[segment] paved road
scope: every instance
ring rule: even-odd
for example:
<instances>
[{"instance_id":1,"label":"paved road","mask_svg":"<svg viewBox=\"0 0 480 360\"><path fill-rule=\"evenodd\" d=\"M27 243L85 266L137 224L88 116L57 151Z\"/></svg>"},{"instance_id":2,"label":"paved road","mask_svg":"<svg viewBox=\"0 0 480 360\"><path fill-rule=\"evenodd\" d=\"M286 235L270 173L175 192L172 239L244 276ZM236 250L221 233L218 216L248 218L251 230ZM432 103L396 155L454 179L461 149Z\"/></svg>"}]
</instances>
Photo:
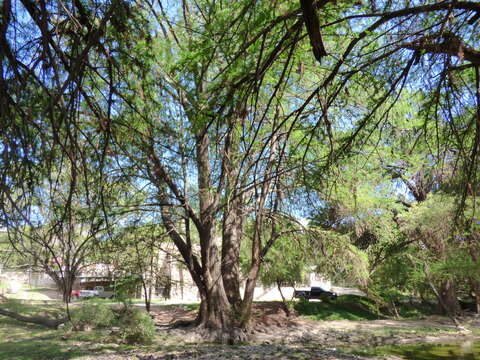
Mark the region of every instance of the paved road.
<instances>
[{"instance_id":1,"label":"paved road","mask_svg":"<svg viewBox=\"0 0 480 360\"><path fill-rule=\"evenodd\" d=\"M362 296L366 296L366 294L357 288L350 287L346 287L332 286L331 289L331 291L333 291L337 293L339 295L346 295L348 294Z\"/></svg>"}]
</instances>

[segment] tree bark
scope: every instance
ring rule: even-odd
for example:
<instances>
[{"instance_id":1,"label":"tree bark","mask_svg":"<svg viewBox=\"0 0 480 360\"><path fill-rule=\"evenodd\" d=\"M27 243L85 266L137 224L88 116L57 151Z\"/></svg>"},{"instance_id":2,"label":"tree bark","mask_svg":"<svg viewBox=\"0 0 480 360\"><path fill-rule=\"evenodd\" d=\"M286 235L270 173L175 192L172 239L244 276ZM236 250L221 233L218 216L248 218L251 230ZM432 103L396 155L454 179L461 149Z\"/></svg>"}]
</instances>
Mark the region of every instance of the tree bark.
<instances>
[{"instance_id":1,"label":"tree bark","mask_svg":"<svg viewBox=\"0 0 480 360\"><path fill-rule=\"evenodd\" d=\"M220 238L216 236L216 215L219 195L214 193L211 184L211 172L209 154L209 144L208 133L200 131L196 137L196 162L198 189L198 199L199 211L197 215L189 205L184 194L181 194L176 186L172 181L152 149L149 155L152 167L151 175L157 186L160 200L162 204L172 203L170 197L172 193L176 200L181 202L186 212L186 216L190 218L198 231L200 247L200 259L194 252L191 244L186 237L178 231L170 206L166 205L161 206L161 211L163 223L185 262L185 264L198 288L201 300L200 309L196 321L198 328L204 330L206 338L214 342L229 343L234 343L246 340L246 332L240 329L234 309L227 296L224 285L221 268L222 252L218 248L222 245Z\"/></svg>"},{"instance_id":2,"label":"tree bark","mask_svg":"<svg viewBox=\"0 0 480 360\"><path fill-rule=\"evenodd\" d=\"M471 293L473 296L475 300L475 310L477 314L480 314L480 281L479 281L474 278L470 278L470 283Z\"/></svg>"},{"instance_id":3,"label":"tree bark","mask_svg":"<svg viewBox=\"0 0 480 360\"><path fill-rule=\"evenodd\" d=\"M322 36L320 30L320 25L318 17L315 8L313 0L300 0L303 16L304 21L310 40L312 47L312 51L316 59L321 62L322 57L328 55L324 46Z\"/></svg>"},{"instance_id":4,"label":"tree bark","mask_svg":"<svg viewBox=\"0 0 480 360\"><path fill-rule=\"evenodd\" d=\"M203 312L200 325L211 331L215 341L223 343L231 343L235 341L228 334L235 326L232 309L225 290L221 269L221 253L218 248L221 244L216 236L215 230L215 213L218 201L218 195L214 196L210 177L211 173L209 151L209 140L207 131L202 131L197 134L196 141L196 156L198 176L200 223L198 229L200 241L202 266L202 278L204 285L204 293L202 298L203 306Z\"/></svg>"},{"instance_id":5,"label":"tree bark","mask_svg":"<svg viewBox=\"0 0 480 360\"><path fill-rule=\"evenodd\" d=\"M237 309L241 302L240 287L240 263L239 265L241 240L243 233L243 226L241 206L242 206L240 199L237 198L233 200L226 211L224 220L222 242L222 276L229 302Z\"/></svg>"},{"instance_id":6,"label":"tree bark","mask_svg":"<svg viewBox=\"0 0 480 360\"><path fill-rule=\"evenodd\" d=\"M425 53L441 54L445 54L458 57L461 60L466 60L477 66L480 66L480 51L470 47L456 34L448 32L443 32L435 34L424 36L412 42L402 44L401 47Z\"/></svg>"},{"instance_id":7,"label":"tree bark","mask_svg":"<svg viewBox=\"0 0 480 360\"><path fill-rule=\"evenodd\" d=\"M439 302L440 302L440 306L444 311L447 315L455 316L459 313L460 308L458 300L456 296L456 290L454 281L450 279L446 279L448 280L444 280L440 286L439 293L440 297Z\"/></svg>"},{"instance_id":8,"label":"tree bark","mask_svg":"<svg viewBox=\"0 0 480 360\"><path fill-rule=\"evenodd\" d=\"M282 302L286 315L289 316L291 315L291 312L286 299L282 291L281 287L281 283L280 281L276 281L277 287L281 296L282 300Z\"/></svg>"},{"instance_id":9,"label":"tree bark","mask_svg":"<svg viewBox=\"0 0 480 360\"><path fill-rule=\"evenodd\" d=\"M76 278L76 270L63 270L62 274L60 274L51 268L47 267L45 271L54 281L57 286L58 290L61 291L62 295L63 302L67 304L71 302L71 294L74 282Z\"/></svg>"},{"instance_id":10,"label":"tree bark","mask_svg":"<svg viewBox=\"0 0 480 360\"><path fill-rule=\"evenodd\" d=\"M237 194L235 190L237 186L240 171L239 156L239 140L235 133L236 129L234 124L231 124L225 143L223 162L225 176L226 180L226 205L223 218L222 249L222 256L221 263L222 277L228 299L235 309L239 309L241 303L240 286L240 249L243 232L243 196Z\"/></svg>"}]
</instances>

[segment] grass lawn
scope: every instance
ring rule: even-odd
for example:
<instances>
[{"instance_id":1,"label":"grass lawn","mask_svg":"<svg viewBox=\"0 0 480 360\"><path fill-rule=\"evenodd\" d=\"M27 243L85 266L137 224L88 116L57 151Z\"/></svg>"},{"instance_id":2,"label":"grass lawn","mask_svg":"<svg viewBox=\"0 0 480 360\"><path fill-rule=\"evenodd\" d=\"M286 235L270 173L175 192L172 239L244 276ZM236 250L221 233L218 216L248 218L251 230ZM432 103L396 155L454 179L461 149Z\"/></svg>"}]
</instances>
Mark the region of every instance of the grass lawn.
<instances>
[{"instance_id":1,"label":"grass lawn","mask_svg":"<svg viewBox=\"0 0 480 360\"><path fill-rule=\"evenodd\" d=\"M446 343L442 344L436 343L414 344L395 346L363 347L358 347L349 349L345 352L361 356L370 357L390 358L388 357L392 355L396 359L402 358L420 360L435 360L458 359L472 360L479 359L480 353L480 342L478 341L473 341L454 343ZM468 342L468 346L464 344Z\"/></svg>"},{"instance_id":2,"label":"grass lawn","mask_svg":"<svg viewBox=\"0 0 480 360\"><path fill-rule=\"evenodd\" d=\"M295 308L298 313L309 318L310 319L318 321L337 320L369 320L382 319L383 317L376 312L373 302L363 297L352 295L343 295L334 300L315 302L311 302L301 301L295 304Z\"/></svg>"},{"instance_id":3,"label":"grass lawn","mask_svg":"<svg viewBox=\"0 0 480 360\"><path fill-rule=\"evenodd\" d=\"M334 320L371 320L388 318L389 315L381 313L373 301L361 296L353 295L341 295L336 300L332 300L317 302L310 302L300 301L295 304L295 308L300 315L303 315L313 320L321 321ZM398 314L404 319L420 319L425 316L436 314L436 309L431 306L419 304L414 305L406 303L397 306Z\"/></svg>"},{"instance_id":4,"label":"grass lawn","mask_svg":"<svg viewBox=\"0 0 480 360\"><path fill-rule=\"evenodd\" d=\"M2 318L0 321L0 337L2 340L0 343L0 359L30 360L71 359L86 355L99 354L105 354L118 351L131 349L131 346L119 345L107 341L102 339L105 335L96 331L82 332L72 335L66 340L62 339L64 332L61 330L50 330L43 327L16 322L15 320L10 321Z\"/></svg>"},{"instance_id":5,"label":"grass lawn","mask_svg":"<svg viewBox=\"0 0 480 360\"><path fill-rule=\"evenodd\" d=\"M95 331L66 333L63 329L56 330L32 324L23 323L4 316L0 316L0 360L30 360L71 359L94 354L105 354L133 349L147 350L151 347L125 345L117 344L111 339L106 331ZM52 317L64 313L60 304L32 305L15 302L8 302L1 305L5 309L18 312L27 316L35 315Z\"/></svg>"},{"instance_id":6,"label":"grass lawn","mask_svg":"<svg viewBox=\"0 0 480 360\"><path fill-rule=\"evenodd\" d=\"M114 339L107 330L97 330L78 332L67 332L63 330L54 330L31 324L20 322L4 316L0 316L0 360L6 359L25 360L74 359L84 356L93 357L97 355L133 351L140 353L154 350L165 349L165 335L157 334L153 345L147 346L118 344L118 338ZM334 320L371 320L383 318L376 311L375 305L368 299L353 295L338 296L337 300L318 302L296 302L295 308L299 314L313 320L319 321ZM37 315L51 318L58 317L63 317L64 309L60 302L37 302L28 303L17 301L9 301L1 304L2 308L28 316ZM186 310L198 310L198 304L161 304L161 308L166 310L180 306ZM96 302L115 303L110 300L97 299ZM71 307L78 307L83 302L78 302Z\"/></svg>"}]
</instances>

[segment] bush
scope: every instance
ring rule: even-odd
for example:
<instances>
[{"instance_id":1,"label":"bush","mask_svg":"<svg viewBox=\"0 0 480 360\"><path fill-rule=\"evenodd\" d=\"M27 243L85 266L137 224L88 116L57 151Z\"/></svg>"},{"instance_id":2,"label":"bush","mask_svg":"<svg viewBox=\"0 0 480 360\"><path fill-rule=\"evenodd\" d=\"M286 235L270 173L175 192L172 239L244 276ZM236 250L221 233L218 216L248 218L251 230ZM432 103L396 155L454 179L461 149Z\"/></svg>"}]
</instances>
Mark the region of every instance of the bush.
<instances>
[{"instance_id":1,"label":"bush","mask_svg":"<svg viewBox=\"0 0 480 360\"><path fill-rule=\"evenodd\" d=\"M143 311L129 307L120 315L119 321L120 333L123 342L129 344L150 344L153 342L155 334L155 326L153 321L149 314Z\"/></svg>"},{"instance_id":2,"label":"bush","mask_svg":"<svg viewBox=\"0 0 480 360\"><path fill-rule=\"evenodd\" d=\"M121 342L129 344L151 344L155 336L155 325L149 314L132 307L131 305L124 305L123 309L119 311L118 309L114 311L111 307L104 303L93 300L88 300L72 312L70 326L67 325L66 331L77 330L89 330L105 328L118 327L115 331L111 332L112 336L119 338Z\"/></svg>"},{"instance_id":3,"label":"bush","mask_svg":"<svg viewBox=\"0 0 480 360\"><path fill-rule=\"evenodd\" d=\"M106 328L112 326L115 322L115 315L112 309L107 305L101 302L97 302L90 300L84 303L78 308L73 310L71 317L71 322L74 328L80 330L86 330L98 328Z\"/></svg>"}]
</instances>

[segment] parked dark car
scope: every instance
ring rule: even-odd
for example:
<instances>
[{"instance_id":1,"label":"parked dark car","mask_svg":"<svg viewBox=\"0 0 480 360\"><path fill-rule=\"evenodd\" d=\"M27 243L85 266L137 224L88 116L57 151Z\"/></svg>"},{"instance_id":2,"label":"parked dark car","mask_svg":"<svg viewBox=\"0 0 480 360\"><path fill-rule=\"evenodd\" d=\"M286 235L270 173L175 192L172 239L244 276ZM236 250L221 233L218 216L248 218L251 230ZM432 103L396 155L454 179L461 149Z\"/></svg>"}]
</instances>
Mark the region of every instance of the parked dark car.
<instances>
[{"instance_id":1,"label":"parked dark car","mask_svg":"<svg viewBox=\"0 0 480 360\"><path fill-rule=\"evenodd\" d=\"M295 290L294 293L294 297L297 298L308 300L313 299L327 299L334 300L337 298L337 294L335 292L331 291L324 290L323 288L316 286L318 287L313 287L312 286L310 290Z\"/></svg>"}]
</instances>

